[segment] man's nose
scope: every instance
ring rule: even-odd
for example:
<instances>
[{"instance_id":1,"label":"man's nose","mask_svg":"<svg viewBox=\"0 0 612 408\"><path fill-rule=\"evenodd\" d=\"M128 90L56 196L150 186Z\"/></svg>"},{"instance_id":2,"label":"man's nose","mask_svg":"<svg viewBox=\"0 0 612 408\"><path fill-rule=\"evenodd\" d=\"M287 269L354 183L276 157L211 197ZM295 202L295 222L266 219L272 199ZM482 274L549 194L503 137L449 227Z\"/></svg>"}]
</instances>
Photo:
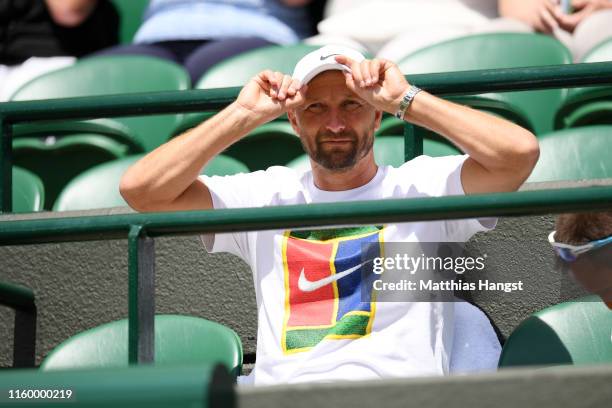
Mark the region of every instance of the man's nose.
<instances>
[{"instance_id":1,"label":"man's nose","mask_svg":"<svg viewBox=\"0 0 612 408\"><path fill-rule=\"evenodd\" d=\"M332 109L329 113L326 124L326 128L330 131L336 133L343 131L345 128L345 121L340 112L336 109Z\"/></svg>"}]
</instances>

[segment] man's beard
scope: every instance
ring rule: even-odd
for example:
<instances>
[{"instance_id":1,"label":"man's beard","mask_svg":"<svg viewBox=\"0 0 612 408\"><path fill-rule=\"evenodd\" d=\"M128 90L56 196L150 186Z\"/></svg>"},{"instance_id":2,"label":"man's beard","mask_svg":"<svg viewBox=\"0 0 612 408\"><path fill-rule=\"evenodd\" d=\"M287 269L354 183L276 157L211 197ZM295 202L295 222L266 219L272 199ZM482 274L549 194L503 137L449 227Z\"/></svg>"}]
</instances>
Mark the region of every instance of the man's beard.
<instances>
[{"instance_id":1,"label":"man's beard","mask_svg":"<svg viewBox=\"0 0 612 408\"><path fill-rule=\"evenodd\" d=\"M369 132L360 138L354 130L347 130L342 132L336 133L325 131L318 132L315 138L314 150L304 143L305 138L301 138L304 149L314 161L327 170L347 170L351 168L371 151L374 139L373 132ZM335 146L324 143L327 141L338 140L346 140L350 140L350 146Z\"/></svg>"}]
</instances>

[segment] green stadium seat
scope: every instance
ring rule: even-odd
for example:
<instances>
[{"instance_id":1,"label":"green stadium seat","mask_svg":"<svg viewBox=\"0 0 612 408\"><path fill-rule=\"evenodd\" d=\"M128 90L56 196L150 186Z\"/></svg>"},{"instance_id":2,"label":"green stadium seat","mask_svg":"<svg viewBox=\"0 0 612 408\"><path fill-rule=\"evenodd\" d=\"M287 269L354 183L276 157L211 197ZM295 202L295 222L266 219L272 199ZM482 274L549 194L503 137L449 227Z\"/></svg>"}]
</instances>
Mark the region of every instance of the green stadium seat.
<instances>
[{"instance_id":1,"label":"green stadium seat","mask_svg":"<svg viewBox=\"0 0 612 408\"><path fill-rule=\"evenodd\" d=\"M39 177L32 173L24 169L17 167L13 167L12 174L12 213L22 213L40 211L42 210L45 196L43 184Z\"/></svg>"},{"instance_id":2,"label":"green stadium seat","mask_svg":"<svg viewBox=\"0 0 612 408\"><path fill-rule=\"evenodd\" d=\"M62 190L53 207L53 211L67 211L128 206L119 193L119 184L122 176L130 166L144 155L134 155L102 164L86 171L76 177ZM201 174L212 175L229 175L244 172L248 172L248 168L243 164L232 158L220 155L212 160L203 170Z\"/></svg>"},{"instance_id":3,"label":"green stadium seat","mask_svg":"<svg viewBox=\"0 0 612 408\"><path fill-rule=\"evenodd\" d=\"M612 126L612 86L602 87L575 88L569 89L565 99L556 116L555 125L556 129L594 125L607 124ZM612 38L601 43L584 56L582 62L589 63L612 61Z\"/></svg>"},{"instance_id":4,"label":"green stadium seat","mask_svg":"<svg viewBox=\"0 0 612 408\"><path fill-rule=\"evenodd\" d=\"M245 164L251 171L264 170L271 166L284 164L304 153L299 137L296 135L289 122L278 120L260 126L244 138L232 145L223 152L224 155L234 158ZM197 114L186 116L173 133L176 136L200 124L204 119Z\"/></svg>"},{"instance_id":5,"label":"green stadium seat","mask_svg":"<svg viewBox=\"0 0 612 408\"><path fill-rule=\"evenodd\" d=\"M34 173L42 180L45 190L44 209L51 209L59 193L70 180L89 168L102 163L120 158L126 155L128 150L125 145L108 138L95 134L79 134L57 139L51 138L46 139L21 137L13 140L13 163Z\"/></svg>"},{"instance_id":6,"label":"green stadium seat","mask_svg":"<svg viewBox=\"0 0 612 408\"><path fill-rule=\"evenodd\" d=\"M127 44L131 43L135 34L142 22L143 15L149 3L149 0L112 0L112 1L120 16L120 28L119 39L122 44Z\"/></svg>"},{"instance_id":7,"label":"green stadium seat","mask_svg":"<svg viewBox=\"0 0 612 408\"><path fill-rule=\"evenodd\" d=\"M264 170L271 166L284 164L304 153L300 139L294 132L291 126L288 122L278 121L280 122L270 122L259 127L238 142L234 144L224 151L223 154L234 158L246 164L251 171Z\"/></svg>"},{"instance_id":8,"label":"green stadium seat","mask_svg":"<svg viewBox=\"0 0 612 408\"><path fill-rule=\"evenodd\" d=\"M134 154L144 152L144 148L142 144L131 135L130 130L122 123L112 119L96 119L87 121L53 121L41 122L19 123L13 126L13 138L28 137L34 137L46 139L52 138L56 139L77 134L94 134L111 139L127 147L126 151L130 154Z\"/></svg>"},{"instance_id":9,"label":"green stadium seat","mask_svg":"<svg viewBox=\"0 0 612 408\"><path fill-rule=\"evenodd\" d=\"M141 56L101 56L83 59L72 66L51 72L36 78L22 86L11 96L11 100L33 100L132 93L180 90L190 89L190 78L182 67L170 62L156 58ZM150 151L167 140L172 131L181 120L182 115L178 114L135 117L123 117L114 119L125 125L136 140L140 142L146 151Z\"/></svg>"},{"instance_id":10,"label":"green stadium seat","mask_svg":"<svg viewBox=\"0 0 612 408\"><path fill-rule=\"evenodd\" d=\"M539 137L540 149L540 158L535 168L527 182L543 182L567 180L578 180L612 178L612 126L601 125L567 129L550 133Z\"/></svg>"},{"instance_id":11,"label":"green stadium seat","mask_svg":"<svg viewBox=\"0 0 612 408\"><path fill-rule=\"evenodd\" d=\"M406 75L426 73L523 67L564 64L571 63L571 56L568 50L559 42L551 37L537 34L513 33L488 33L463 37L447 41L421 49L402 59L399 63L400 68ZM487 111L494 112L534 131L538 135L552 130L554 115L567 90L542 90L534 91L489 94L467 97L453 97L449 99Z\"/></svg>"},{"instance_id":12,"label":"green stadium seat","mask_svg":"<svg viewBox=\"0 0 612 408\"><path fill-rule=\"evenodd\" d=\"M241 373L243 353L239 336L229 327L199 317L175 315L155 315L155 365L211 363L222 363L235 378ZM128 367L128 320L124 319L105 324L82 332L70 338L59 345L47 355L41 365L42 370L113 367L111 368Z\"/></svg>"},{"instance_id":13,"label":"green stadium seat","mask_svg":"<svg viewBox=\"0 0 612 408\"><path fill-rule=\"evenodd\" d=\"M377 164L398 167L404 164L404 140L403 136L379 136L375 138L374 149L375 160ZM445 156L462 154L461 151L446 141L437 139L424 139L423 144L424 154L433 157ZM310 169L310 162L307 155L303 154L297 158L288 162L286 166L301 172L306 171Z\"/></svg>"},{"instance_id":14,"label":"green stadium seat","mask_svg":"<svg viewBox=\"0 0 612 408\"><path fill-rule=\"evenodd\" d=\"M254 76L260 72L267 69L274 71L278 71L289 74L292 73L295 65L303 56L320 47L303 44L286 46L275 46L263 47L240 54L217 64L205 73L196 83L195 88L200 89L235 87L244 85Z\"/></svg>"},{"instance_id":15,"label":"green stadium seat","mask_svg":"<svg viewBox=\"0 0 612 408\"><path fill-rule=\"evenodd\" d=\"M597 363L612 362L611 332L612 326L612 313L598 296L589 296L575 301L567 302L552 306L535 313L523 321L511 334L505 343L499 361L499 367L539 365L580 365Z\"/></svg>"}]
</instances>

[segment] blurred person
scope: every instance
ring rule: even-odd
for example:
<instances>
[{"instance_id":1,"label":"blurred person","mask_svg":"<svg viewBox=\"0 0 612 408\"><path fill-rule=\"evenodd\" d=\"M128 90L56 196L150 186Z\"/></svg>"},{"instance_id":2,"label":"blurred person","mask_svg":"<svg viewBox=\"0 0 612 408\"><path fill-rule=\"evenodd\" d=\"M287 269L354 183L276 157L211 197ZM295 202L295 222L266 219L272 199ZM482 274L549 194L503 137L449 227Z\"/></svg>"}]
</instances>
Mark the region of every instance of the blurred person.
<instances>
[{"instance_id":1,"label":"blurred person","mask_svg":"<svg viewBox=\"0 0 612 408\"><path fill-rule=\"evenodd\" d=\"M142 24L134 37L134 44L118 47L103 51L98 55L146 55L170 60L186 68L194 84L212 66L230 57L255 48L278 44L294 44L313 33L307 6L313 0L151 0Z\"/></svg>"},{"instance_id":2,"label":"blurred person","mask_svg":"<svg viewBox=\"0 0 612 408\"><path fill-rule=\"evenodd\" d=\"M511 20L500 20L496 0L330 0L326 3L325 18L318 26L320 35L307 39L308 43L324 45L338 43L354 47L385 59L398 60L421 48L443 41L467 35L485 32L508 31L529 31L522 23Z\"/></svg>"},{"instance_id":3,"label":"blurred person","mask_svg":"<svg viewBox=\"0 0 612 408\"><path fill-rule=\"evenodd\" d=\"M600 42L612 37L612 0L573 0L565 2L558 0L499 0L499 10L502 17L519 21L525 24L527 29L555 36L569 48L576 62L580 61L587 52ZM564 3L571 6L568 10L564 10Z\"/></svg>"},{"instance_id":4,"label":"blurred person","mask_svg":"<svg viewBox=\"0 0 612 408\"><path fill-rule=\"evenodd\" d=\"M118 43L119 17L113 5L106 0L0 0L0 101L8 99L19 87L35 77L49 71L72 64L75 59Z\"/></svg>"},{"instance_id":5,"label":"blurred person","mask_svg":"<svg viewBox=\"0 0 612 408\"><path fill-rule=\"evenodd\" d=\"M556 221L556 230L549 235L549 241L561 259L568 264L575 279L588 291L599 296L606 304L612 310L612 212L602 212L600 213L587 213L565 214L559 216Z\"/></svg>"},{"instance_id":6,"label":"blurred person","mask_svg":"<svg viewBox=\"0 0 612 408\"><path fill-rule=\"evenodd\" d=\"M505 120L436 97L408 83L393 61L379 59L367 60L359 52L345 47L324 47L305 56L296 66L292 76L267 70L250 79L233 103L205 122L154 150L127 170L121 179L120 190L127 203L138 211L169 211L278 206L300 204L426 197L514 191L527 179L540 154L534 134ZM450 374L474 366L474 360L500 354L491 338L492 329L487 320L484 330L478 324L455 326L462 318L483 319L465 304L446 302L377 302L367 284L372 271L362 260L363 243L402 242L464 242L477 232L494 228L495 219L463 219L315 230L273 230L206 235L201 238L208 252L229 252L243 259L252 268L258 311L257 362L247 381L257 385L265 384ZM224 177L199 176L200 169L215 156L256 128L286 113L310 158L311 170L304 173L278 166L256 172ZM442 134L468 154L433 158L421 155L398 168L376 165L373 152L374 131L379 127L383 112Z\"/></svg>"}]
</instances>

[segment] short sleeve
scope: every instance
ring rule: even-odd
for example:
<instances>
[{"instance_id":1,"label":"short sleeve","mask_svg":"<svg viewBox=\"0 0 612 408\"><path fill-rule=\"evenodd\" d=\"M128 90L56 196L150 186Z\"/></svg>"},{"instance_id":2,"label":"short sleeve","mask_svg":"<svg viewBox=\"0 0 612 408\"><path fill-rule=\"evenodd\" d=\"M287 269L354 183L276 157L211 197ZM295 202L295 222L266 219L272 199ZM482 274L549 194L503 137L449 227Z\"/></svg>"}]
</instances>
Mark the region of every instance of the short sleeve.
<instances>
[{"instance_id":1,"label":"short sleeve","mask_svg":"<svg viewBox=\"0 0 612 408\"><path fill-rule=\"evenodd\" d=\"M455 195L465 195L461 179L461 173L463 165L469 156L465 154L439 157L420 156L404 164L401 168L406 174L406 178L414 183L417 190L427 196L433 197ZM497 222L497 218L482 218L478 219L445 220L446 238L452 242L465 242L477 232L490 230L494 228Z\"/></svg>"},{"instance_id":2,"label":"short sleeve","mask_svg":"<svg viewBox=\"0 0 612 408\"><path fill-rule=\"evenodd\" d=\"M249 191L246 187L249 178L247 174L240 174L231 176L200 176L200 180L202 180L209 190L211 195L214 209L244 208L251 198L246 196L244 193ZM206 250L210 253L228 252L239 257L248 263L248 241L247 234L242 232L234 233L227 233L205 234L200 236L202 242ZM242 196L239 192L243 192Z\"/></svg>"},{"instance_id":3,"label":"short sleeve","mask_svg":"<svg viewBox=\"0 0 612 408\"><path fill-rule=\"evenodd\" d=\"M275 198L279 193L280 189L294 184L295 172L281 167L272 167L264 171L258 171L250 173L244 173L228 176L200 176L200 180L206 185L210 192L214 209L254 208L275 205ZM202 243L209 253L227 252L238 256L250 265L250 251L248 238L249 234L245 232L234 232L230 233L207 234L201 236Z\"/></svg>"}]
</instances>

